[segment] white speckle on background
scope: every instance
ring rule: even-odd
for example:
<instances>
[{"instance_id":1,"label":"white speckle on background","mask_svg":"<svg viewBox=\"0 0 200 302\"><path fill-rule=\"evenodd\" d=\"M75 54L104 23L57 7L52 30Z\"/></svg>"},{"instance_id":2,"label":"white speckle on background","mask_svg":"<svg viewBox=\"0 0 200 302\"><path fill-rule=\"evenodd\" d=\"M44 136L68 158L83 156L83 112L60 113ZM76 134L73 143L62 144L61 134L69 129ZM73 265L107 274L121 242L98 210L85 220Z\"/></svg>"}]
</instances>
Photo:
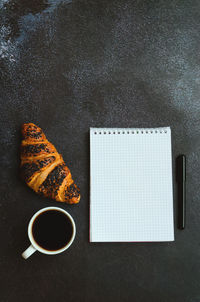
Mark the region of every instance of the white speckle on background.
<instances>
[{"instance_id":1,"label":"white speckle on background","mask_svg":"<svg viewBox=\"0 0 200 302\"><path fill-rule=\"evenodd\" d=\"M17 63L19 58L20 51L19 46L23 45L23 44L29 37L31 32L36 31L40 26L46 22L46 17L50 14L62 3L71 3L71 0L48 0L49 6L45 9L38 13L34 14L30 13L20 16L18 20L19 32L19 36L11 38L12 30L10 26L6 17L2 19L3 23L0 28L0 60L6 60L7 63ZM9 17L9 10L7 10L6 4L12 3L12 0L0 0L0 8L3 14L6 13Z\"/></svg>"},{"instance_id":2,"label":"white speckle on background","mask_svg":"<svg viewBox=\"0 0 200 302\"><path fill-rule=\"evenodd\" d=\"M13 43L9 37L10 31L10 27L8 26L3 25L0 30L0 59L6 59L10 62L16 62L16 56L17 52L16 48L16 44Z\"/></svg>"},{"instance_id":3,"label":"white speckle on background","mask_svg":"<svg viewBox=\"0 0 200 302\"><path fill-rule=\"evenodd\" d=\"M9 3L10 0L0 0L0 9L4 8L4 5L8 3Z\"/></svg>"}]
</instances>

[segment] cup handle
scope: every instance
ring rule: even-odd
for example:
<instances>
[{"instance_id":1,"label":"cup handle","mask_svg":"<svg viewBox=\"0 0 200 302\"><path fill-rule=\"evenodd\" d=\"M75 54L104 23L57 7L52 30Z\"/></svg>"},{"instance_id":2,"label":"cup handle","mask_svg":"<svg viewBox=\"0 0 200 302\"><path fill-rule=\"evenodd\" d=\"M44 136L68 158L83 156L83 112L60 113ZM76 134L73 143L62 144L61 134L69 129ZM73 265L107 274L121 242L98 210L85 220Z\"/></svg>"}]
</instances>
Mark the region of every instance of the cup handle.
<instances>
[{"instance_id":1,"label":"cup handle","mask_svg":"<svg viewBox=\"0 0 200 302\"><path fill-rule=\"evenodd\" d=\"M25 259L29 258L36 250L31 244L22 254L22 257Z\"/></svg>"}]
</instances>

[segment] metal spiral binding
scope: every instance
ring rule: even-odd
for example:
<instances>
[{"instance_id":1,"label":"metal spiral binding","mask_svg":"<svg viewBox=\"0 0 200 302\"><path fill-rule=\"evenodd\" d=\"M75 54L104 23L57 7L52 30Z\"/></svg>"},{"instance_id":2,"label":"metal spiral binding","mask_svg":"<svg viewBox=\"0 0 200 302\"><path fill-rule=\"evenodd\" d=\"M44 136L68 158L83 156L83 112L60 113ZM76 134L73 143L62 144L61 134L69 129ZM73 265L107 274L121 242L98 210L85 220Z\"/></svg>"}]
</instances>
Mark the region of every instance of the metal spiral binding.
<instances>
[{"instance_id":1,"label":"metal spiral binding","mask_svg":"<svg viewBox=\"0 0 200 302\"><path fill-rule=\"evenodd\" d=\"M123 134L121 135L128 134L159 134L166 134L167 132L167 130L165 129L151 129L145 130L147 129L130 130L132 129L126 130L119 130L115 129L117 130L106 130L108 131L102 130L98 130L100 131L95 130L94 133L96 135L114 135L118 135Z\"/></svg>"}]
</instances>

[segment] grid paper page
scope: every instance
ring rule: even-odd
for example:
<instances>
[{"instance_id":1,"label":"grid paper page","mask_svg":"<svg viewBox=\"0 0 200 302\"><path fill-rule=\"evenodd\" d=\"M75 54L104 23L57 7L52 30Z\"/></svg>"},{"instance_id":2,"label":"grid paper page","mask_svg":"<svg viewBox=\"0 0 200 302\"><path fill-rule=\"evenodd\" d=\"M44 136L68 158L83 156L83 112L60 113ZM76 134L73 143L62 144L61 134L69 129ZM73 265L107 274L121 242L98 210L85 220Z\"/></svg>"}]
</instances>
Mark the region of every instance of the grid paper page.
<instances>
[{"instance_id":1,"label":"grid paper page","mask_svg":"<svg viewBox=\"0 0 200 302\"><path fill-rule=\"evenodd\" d=\"M164 128L150 129L138 129L94 128L90 128L90 242L104 242L143 241L147 242L156 241L174 241L173 203L172 182L171 131L169 127Z\"/></svg>"}]
</instances>

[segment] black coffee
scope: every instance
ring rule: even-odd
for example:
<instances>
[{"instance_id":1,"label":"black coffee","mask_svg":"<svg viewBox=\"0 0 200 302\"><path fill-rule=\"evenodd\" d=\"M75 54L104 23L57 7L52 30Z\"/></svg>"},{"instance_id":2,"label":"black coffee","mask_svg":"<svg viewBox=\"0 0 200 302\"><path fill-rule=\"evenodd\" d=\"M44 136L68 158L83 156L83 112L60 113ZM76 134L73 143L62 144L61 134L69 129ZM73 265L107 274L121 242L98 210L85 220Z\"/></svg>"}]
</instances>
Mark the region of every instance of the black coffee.
<instances>
[{"instance_id":1,"label":"black coffee","mask_svg":"<svg viewBox=\"0 0 200 302\"><path fill-rule=\"evenodd\" d=\"M58 250L66 246L72 237L73 231L73 227L71 222L69 218L63 213L59 211L55 210L47 210L39 215L35 220L33 223L32 231L34 239L40 247L41 247L47 250L52 251Z\"/></svg>"}]
</instances>

